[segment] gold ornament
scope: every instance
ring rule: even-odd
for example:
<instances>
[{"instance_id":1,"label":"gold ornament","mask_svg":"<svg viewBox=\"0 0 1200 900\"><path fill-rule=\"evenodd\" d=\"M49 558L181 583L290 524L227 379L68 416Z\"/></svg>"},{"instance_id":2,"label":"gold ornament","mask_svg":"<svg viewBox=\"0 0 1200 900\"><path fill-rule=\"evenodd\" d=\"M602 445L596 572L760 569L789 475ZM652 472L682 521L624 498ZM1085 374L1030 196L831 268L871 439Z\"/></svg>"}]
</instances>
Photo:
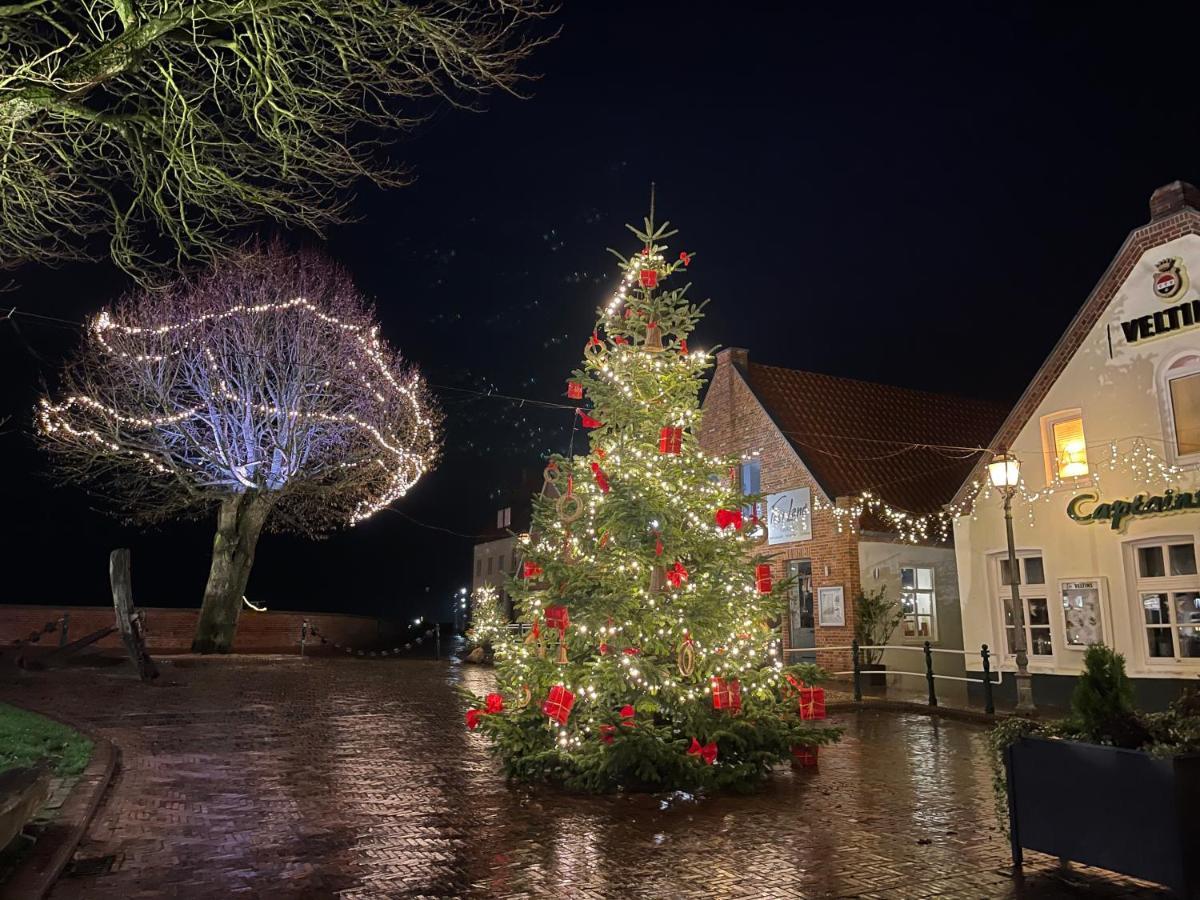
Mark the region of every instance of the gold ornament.
<instances>
[{"instance_id":1,"label":"gold ornament","mask_svg":"<svg viewBox=\"0 0 1200 900\"><path fill-rule=\"evenodd\" d=\"M680 675L684 677L689 677L694 673L696 660L695 651L691 640L687 639L680 647L677 656L677 664Z\"/></svg>"},{"instance_id":2,"label":"gold ornament","mask_svg":"<svg viewBox=\"0 0 1200 900\"><path fill-rule=\"evenodd\" d=\"M648 352L662 352L664 349L661 330L656 323L649 323L647 327L646 337L643 345L643 349Z\"/></svg>"}]
</instances>

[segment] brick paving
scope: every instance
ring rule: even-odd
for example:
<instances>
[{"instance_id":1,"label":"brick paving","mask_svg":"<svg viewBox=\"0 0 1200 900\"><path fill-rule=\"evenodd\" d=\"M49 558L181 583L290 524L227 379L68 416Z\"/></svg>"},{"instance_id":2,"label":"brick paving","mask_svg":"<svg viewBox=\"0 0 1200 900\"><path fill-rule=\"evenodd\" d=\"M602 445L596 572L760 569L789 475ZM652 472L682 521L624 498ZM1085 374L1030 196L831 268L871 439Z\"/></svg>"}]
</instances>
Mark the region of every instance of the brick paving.
<instances>
[{"instance_id":1,"label":"brick paving","mask_svg":"<svg viewBox=\"0 0 1200 900\"><path fill-rule=\"evenodd\" d=\"M882 711L841 715L847 733L840 746L823 751L819 771L782 771L761 794L698 801L662 796L580 797L505 785L480 736L465 731L455 685L486 689L489 671L442 662L243 657L165 662L159 683L143 687L121 667L40 673L0 686L0 699L71 715L121 746L122 766L76 858L81 864L112 855L108 873L62 878L52 898L394 897L733 898L865 897L1162 897L1157 889L1081 867L1060 873L1054 860L1030 853L1023 884L1010 878L1006 843L994 824L982 729L966 723Z\"/></svg>"}]
</instances>

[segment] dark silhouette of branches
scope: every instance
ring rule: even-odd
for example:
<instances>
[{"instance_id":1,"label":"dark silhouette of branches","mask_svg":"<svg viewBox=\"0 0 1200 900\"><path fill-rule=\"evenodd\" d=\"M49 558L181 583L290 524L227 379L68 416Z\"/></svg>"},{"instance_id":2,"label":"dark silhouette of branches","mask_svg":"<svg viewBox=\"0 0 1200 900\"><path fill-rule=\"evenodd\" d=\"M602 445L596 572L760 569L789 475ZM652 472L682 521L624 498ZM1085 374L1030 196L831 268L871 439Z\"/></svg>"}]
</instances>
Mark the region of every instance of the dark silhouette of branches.
<instances>
[{"instance_id":1,"label":"dark silhouette of branches","mask_svg":"<svg viewBox=\"0 0 1200 900\"><path fill-rule=\"evenodd\" d=\"M29 0L0 6L0 268L87 258L104 242L117 265L144 281L162 275L164 265L214 260L236 243L241 228L265 220L320 230L347 218L348 190L361 177L383 186L404 185L409 173L386 154L391 141L429 114L431 100L469 108L489 91L516 92L523 78L518 66L549 36L536 33L550 10L539 0L323 0Z\"/></svg>"}]
</instances>

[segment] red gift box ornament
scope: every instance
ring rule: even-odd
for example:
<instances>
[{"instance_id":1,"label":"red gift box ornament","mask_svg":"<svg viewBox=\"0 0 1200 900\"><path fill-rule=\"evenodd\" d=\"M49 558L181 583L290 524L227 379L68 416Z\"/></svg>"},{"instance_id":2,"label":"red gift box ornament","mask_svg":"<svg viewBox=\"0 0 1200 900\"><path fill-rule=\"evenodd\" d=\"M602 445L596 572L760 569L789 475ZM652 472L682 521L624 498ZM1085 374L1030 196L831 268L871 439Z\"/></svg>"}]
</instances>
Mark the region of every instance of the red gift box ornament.
<instances>
[{"instance_id":1,"label":"red gift box ornament","mask_svg":"<svg viewBox=\"0 0 1200 900\"><path fill-rule=\"evenodd\" d=\"M610 486L606 476L597 462L592 462L591 466L596 482L602 493L608 493L610 490Z\"/></svg>"},{"instance_id":2,"label":"red gift box ornament","mask_svg":"<svg viewBox=\"0 0 1200 900\"><path fill-rule=\"evenodd\" d=\"M712 705L715 710L728 710L735 713L741 711L742 701L740 691L740 682L736 679L725 679L715 676L711 679L712 695Z\"/></svg>"},{"instance_id":3,"label":"red gift box ornament","mask_svg":"<svg viewBox=\"0 0 1200 900\"><path fill-rule=\"evenodd\" d=\"M741 530L743 523L743 515L741 510L733 510L721 508L716 511L714 518L717 525L723 531L731 525L737 530Z\"/></svg>"},{"instance_id":4,"label":"red gift box ornament","mask_svg":"<svg viewBox=\"0 0 1200 900\"><path fill-rule=\"evenodd\" d=\"M772 576L770 564L758 564L755 569L756 587L759 593L766 594L771 593L772 589Z\"/></svg>"},{"instance_id":5,"label":"red gift box ornament","mask_svg":"<svg viewBox=\"0 0 1200 900\"><path fill-rule=\"evenodd\" d=\"M718 753L718 746L716 742L710 742L702 746L694 736L692 742L687 752L688 755L700 758L706 765L711 765L716 761Z\"/></svg>"},{"instance_id":6,"label":"red gift box ornament","mask_svg":"<svg viewBox=\"0 0 1200 900\"><path fill-rule=\"evenodd\" d=\"M591 429L602 427L604 423L592 417L581 409L577 411L580 415L581 425L586 428Z\"/></svg>"},{"instance_id":7,"label":"red gift box ornament","mask_svg":"<svg viewBox=\"0 0 1200 900\"><path fill-rule=\"evenodd\" d=\"M568 383L567 393L567 397L571 399L582 399L583 395L583 384L574 381Z\"/></svg>"},{"instance_id":8,"label":"red gift box ornament","mask_svg":"<svg viewBox=\"0 0 1200 900\"><path fill-rule=\"evenodd\" d=\"M550 690L546 699L542 704L542 713L561 725L566 723L575 701L575 695L562 685L554 685Z\"/></svg>"},{"instance_id":9,"label":"red gift box ornament","mask_svg":"<svg viewBox=\"0 0 1200 900\"><path fill-rule=\"evenodd\" d=\"M569 615L568 608L563 605L552 605L546 607L544 611L544 616L547 627L558 630L563 635L569 626Z\"/></svg>"},{"instance_id":10,"label":"red gift box ornament","mask_svg":"<svg viewBox=\"0 0 1200 900\"><path fill-rule=\"evenodd\" d=\"M673 567L667 571L666 576L670 584L675 587L680 587L682 583L688 580L689 574L686 568L677 560Z\"/></svg>"},{"instance_id":11,"label":"red gift box ornament","mask_svg":"<svg viewBox=\"0 0 1200 900\"><path fill-rule=\"evenodd\" d=\"M818 757L819 745L801 745L791 747L791 751L795 765L802 767L815 767L818 763Z\"/></svg>"},{"instance_id":12,"label":"red gift box ornament","mask_svg":"<svg viewBox=\"0 0 1200 900\"><path fill-rule=\"evenodd\" d=\"M486 712L489 714L496 714L502 712L504 707L502 694L497 693L489 693L485 699Z\"/></svg>"},{"instance_id":13,"label":"red gift box ornament","mask_svg":"<svg viewBox=\"0 0 1200 900\"><path fill-rule=\"evenodd\" d=\"M826 713L825 688L806 685L803 681L795 678L790 674L786 674L787 680L796 691L798 696L798 710L801 720L826 719Z\"/></svg>"},{"instance_id":14,"label":"red gift box ornament","mask_svg":"<svg viewBox=\"0 0 1200 900\"><path fill-rule=\"evenodd\" d=\"M536 577L544 573L542 567L535 562L531 561L525 561L523 567L522 572L523 578L527 579Z\"/></svg>"},{"instance_id":15,"label":"red gift box ornament","mask_svg":"<svg viewBox=\"0 0 1200 900\"><path fill-rule=\"evenodd\" d=\"M639 275L640 284L645 288L651 289L657 287L658 274L656 269L641 269Z\"/></svg>"},{"instance_id":16,"label":"red gift box ornament","mask_svg":"<svg viewBox=\"0 0 1200 900\"><path fill-rule=\"evenodd\" d=\"M659 452L663 454L679 454L681 450L682 427L663 427L660 431Z\"/></svg>"}]
</instances>

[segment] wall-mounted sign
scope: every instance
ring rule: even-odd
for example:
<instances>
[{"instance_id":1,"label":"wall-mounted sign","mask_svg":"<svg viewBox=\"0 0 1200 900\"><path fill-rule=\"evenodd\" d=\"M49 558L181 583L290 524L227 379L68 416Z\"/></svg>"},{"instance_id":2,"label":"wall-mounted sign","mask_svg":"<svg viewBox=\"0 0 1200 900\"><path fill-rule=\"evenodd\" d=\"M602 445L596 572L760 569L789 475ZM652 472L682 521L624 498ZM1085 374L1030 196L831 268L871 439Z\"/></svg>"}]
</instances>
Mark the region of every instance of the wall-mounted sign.
<instances>
[{"instance_id":1,"label":"wall-mounted sign","mask_svg":"<svg viewBox=\"0 0 1200 900\"><path fill-rule=\"evenodd\" d=\"M1085 649L1090 645L1104 643L1103 617L1101 607L1101 585L1098 579L1080 581L1060 581L1060 588L1064 620L1064 633L1067 647L1074 649Z\"/></svg>"},{"instance_id":2,"label":"wall-mounted sign","mask_svg":"<svg viewBox=\"0 0 1200 900\"><path fill-rule=\"evenodd\" d=\"M766 513L769 545L806 540L812 537L811 525L810 492L809 488L800 488L768 495L766 499Z\"/></svg>"},{"instance_id":3,"label":"wall-mounted sign","mask_svg":"<svg viewBox=\"0 0 1200 900\"><path fill-rule=\"evenodd\" d=\"M1200 300L1188 301L1145 315L1129 319L1120 323L1126 342L1132 344L1195 327L1200 323ZM1169 257L1156 263L1152 286L1154 294L1161 300L1167 301L1180 297L1187 292L1190 284L1186 267L1178 257Z\"/></svg>"},{"instance_id":4,"label":"wall-mounted sign","mask_svg":"<svg viewBox=\"0 0 1200 900\"><path fill-rule=\"evenodd\" d=\"M818 588L818 624L822 627L845 626L844 594L842 586L828 586Z\"/></svg>"},{"instance_id":5,"label":"wall-mounted sign","mask_svg":"<svg viewBox=\"0 0 1200 900\"><path fill-rule=\"evenodd\" d=\"M1113 530L1121 530L1128 519L1132 517L1167 514L1200 508L1200 492L1190 492L1167 489L1160 495L1139 494L1130 500L1118 500L1098 504L1099 496L1096 492L1081 493L1072 499L1067 506L1067 515L1074 521L1086 524L1107 520Z\"/></svg>"}]
</instances>

